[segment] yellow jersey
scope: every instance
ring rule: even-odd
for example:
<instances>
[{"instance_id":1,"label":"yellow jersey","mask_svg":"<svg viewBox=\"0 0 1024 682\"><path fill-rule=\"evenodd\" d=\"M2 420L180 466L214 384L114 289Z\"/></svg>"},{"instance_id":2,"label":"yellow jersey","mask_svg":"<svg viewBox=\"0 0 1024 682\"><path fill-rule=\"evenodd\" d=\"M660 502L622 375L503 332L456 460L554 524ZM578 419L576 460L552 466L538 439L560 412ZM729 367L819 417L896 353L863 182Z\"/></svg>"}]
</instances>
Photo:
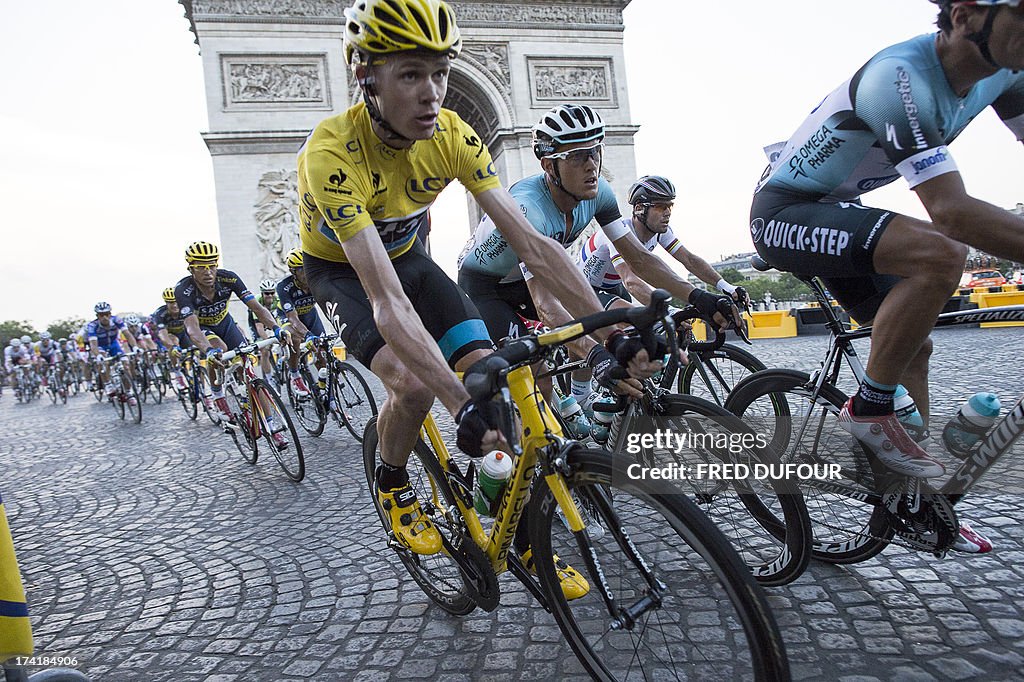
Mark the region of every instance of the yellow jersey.
<instances>
[{"instance_id":1,"label":"yellow jersey","mask_svg":"<svg viewBox=\"0 0 1024 682\"><path fill-rule=\"evenodd\" d=\"M364 103L359 103L341 114L324 120L311 133L298 153L298 183L301 244L304 252L328 261L347 262L342 243L362 230L374 225L392 260L411 248L419 232L429 224L429 208L441 191L455 179L474 195L501 186L488 150L477 134L453 111L441 108L432 139L417 141L407 149L394 149L380 140L374 132Z\"/></svg>"}]
</instances>

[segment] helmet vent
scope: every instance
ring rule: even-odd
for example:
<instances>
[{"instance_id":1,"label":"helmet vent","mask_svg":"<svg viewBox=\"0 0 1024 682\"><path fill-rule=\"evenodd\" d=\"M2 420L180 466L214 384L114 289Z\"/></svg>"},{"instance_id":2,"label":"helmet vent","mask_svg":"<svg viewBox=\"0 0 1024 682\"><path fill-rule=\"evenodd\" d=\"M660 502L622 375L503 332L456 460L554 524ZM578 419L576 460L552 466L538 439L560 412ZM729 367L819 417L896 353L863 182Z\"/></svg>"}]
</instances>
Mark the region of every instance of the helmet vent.
<instances>
[{"instance_id":1,"label":"helmet vent","mask_svg":"<svg viewBox=\"0 0 1024 682\"><path fill-rule=\"evenodd\" d=\"M442 40L447 40L449 32L448 12L443 7L438 9L438 17L439 33Z\"/></svg>"},{"instance_id":2,"label":"helmet vent","mask_svg":"<svg viewBox=\"0 0 1024 682\"><path fill-rule=\"evenodd\" d=\"M432 33L431 32L425 17L417 10L410 6L409 9L409 13L419 26L423 35L428 36Z\"/></svg>"}]
</instances>

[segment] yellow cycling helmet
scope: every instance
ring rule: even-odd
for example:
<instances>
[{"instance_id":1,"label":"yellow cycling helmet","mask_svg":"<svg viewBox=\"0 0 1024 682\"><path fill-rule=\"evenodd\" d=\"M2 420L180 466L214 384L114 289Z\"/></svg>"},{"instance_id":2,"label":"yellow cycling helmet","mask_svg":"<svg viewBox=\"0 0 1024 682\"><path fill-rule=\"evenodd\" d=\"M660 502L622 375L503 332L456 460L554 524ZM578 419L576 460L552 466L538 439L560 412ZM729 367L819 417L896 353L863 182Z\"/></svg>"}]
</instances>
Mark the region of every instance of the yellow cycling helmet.
<instances>
[{"instance_id":1,"label":"yellow cycling helmet","mask_svg":"<svg viewBox=\"0 0 1024 682\"><path fill-rule=\"evenodd\" d=\"M344 40L345 61L352 65L353 53L357 51L372 55L419 49L449 54L453 58L458 55L462 47L461 37L454 14L446 2L442 0L356 0L353 6L343 10L346 21Z\"/></svg>"},{"instance_id":2,"label":"yellow cycling helmet","mask_svg":"<svg viewBox=\"0 0 1024 682\"><path fill-rule=\"evenodd\" d=\"M189 245L185 253L186 260L189 265L216 265L219 260L219 248L213 243L202 241L196 241Z\"/></svg>"},{"instance_id":3,"label":"yellow cycling helmet","mask_svg":"<svg viewBox=\"0 0 1024 682\"><path fill-rule=\"evenodd\" d=\"M174 288L169 287L164 289L162 293L162 297L165 302L174 302L175 300Z\"/></svg>"},{"instance_id":4,"label":"yellow cycling helmet","mask_svg":"<svg viewBox=\"0 0 1024 682\"><path fill-rule=\"evenodd\" d=\"M303 251L299 248L295 248L289 252L286 258L286 264L289 269L301 268L303 265Z\"/></svg>"}]
</instances>

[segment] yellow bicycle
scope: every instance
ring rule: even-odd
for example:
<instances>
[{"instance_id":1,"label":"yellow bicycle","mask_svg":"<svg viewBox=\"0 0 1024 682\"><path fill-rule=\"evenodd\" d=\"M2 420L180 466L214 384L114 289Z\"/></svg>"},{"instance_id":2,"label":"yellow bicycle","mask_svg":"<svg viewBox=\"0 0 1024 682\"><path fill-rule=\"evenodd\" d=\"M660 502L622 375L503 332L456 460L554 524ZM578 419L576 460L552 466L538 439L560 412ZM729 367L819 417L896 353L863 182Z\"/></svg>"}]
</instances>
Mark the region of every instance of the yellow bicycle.
<instances>
[{"instance_id":1,"label":"yellow bicycle","mask_svg":"<svg viewBox=\"0 0 1024 682\"><path fill-rule=\"evenodd\" d=\"M416 555L394 538L388 514L378 505L373 475L380 456L375 418L368 424L364 438L364 466L371 497L388 537L388 545L429 598L451 614L464 615L479 607L490 612L499 605L499 574L510 571L554 617L581 664L595 679L727 679L786 680L790 675L782 638L761 589L726 538L688 498L669 482L638 477L635 459L564 439L559 423L535 384L530 367L567 342L606 326L629 321L649 342L655 323L666 319L668 293L660 292L650 307L601 312L551 331L515 339L467 373L465 383L474 401L496 400L505 413L504 426L514 458L514 469L488 529L473 506L474 463L464 473L453 459L433 418L428 415L409 463L409 477L424 510L442 534L443 551L432 555ZM592 587L586 596L568 602L563 596L555 566L555 554L585 576ZM512 547L515 530L526 519L537 577L529 572ZM587 523L580 507L588 509Z\"/></svg>"}]
</instances>

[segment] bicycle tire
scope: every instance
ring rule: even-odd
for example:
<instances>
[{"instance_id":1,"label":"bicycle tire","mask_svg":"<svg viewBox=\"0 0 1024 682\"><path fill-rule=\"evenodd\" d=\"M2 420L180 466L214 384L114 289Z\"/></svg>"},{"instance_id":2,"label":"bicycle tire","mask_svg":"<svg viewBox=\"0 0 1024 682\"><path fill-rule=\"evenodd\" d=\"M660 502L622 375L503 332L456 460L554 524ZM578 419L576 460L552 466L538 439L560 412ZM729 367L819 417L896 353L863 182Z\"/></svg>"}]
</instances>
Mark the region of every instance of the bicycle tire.
<instances>
[{"instance_id":1,"label":"bicycle tire","mask_svg":"<svg viewBox=\"0 0 1024 682\"><path fill-rule=\"evenodd\" d=\"M539 579L560 629L588 673L596 679L726 679L785 680L790 678L784 643L764 594L728 541L709 519L688 499L666 481L629 478L630 457L579 447L568 452L566 482L572 492L594 503L599 520L608 530L597 541L585 530L574 537L561 521L554 521L557 504L545 478L536 478L529 517L531 542ZM590 593L570 602L564 598L553 563L556 554L589 579ZM636 609L620 628L615 626L602 590L614 597L620 617L628 609ZM708 641L711 631L719 638L717 645ZM724 627L727 633L723 642L720 633Z\"/></svg>"},{"instance_id":2,"label":"bicycle tire","mask_svg":"<svg viewBox=\"0 0 1024 682\"><path fill-rule=\"evenodd\" d=\"M140 397L139 387L137 383L129 378L128 384L129 386L128 400L126 404L126 410L131 413L133 422L139 425L142 421L142 406L143 402ZM134 398L135 404L134 409L130 401Z\"/></svg>"},{"instance_id":3,"label":"bicycle tire","mask_svg":"<svg viewBox=\"0 0 1024 682\"><path fill-rule=\"evenodd\" d=\"M258 410L269 409L276 413L257 416L261 421L259 428L276 460L289 478L296 482L302 481L305 475L305 466L304 455L299 437L280 397L264 379L256 378L250 381L250 395L252 400L257 400L261 395L266 402ZM279 425L276 432L284 434L290 441L292 456L287 456L274 440L272 431L268 423L272 415Z\"/></svg>"},{"instance_id":4,"label":"bicycle tire","mask_svg":"<svg viewBox=\"0 0 1024 682\"><path fill-rule=\"evenodd\" d=\"M894 533L883 506L872 501L878 500L872 468L863 447L838 425L836 418L847 397L832 385L824 385L815 406L810 403L811 392L809 375L794 370L774 369L759 373L738 385L727 402L727 408L761 433L772 435L771 445L783 460L815 464L839 464L842 477L841 481L824 484L813 480L801 481L801 487L811 520L813 539L812 557L835 565L858 563L874 557L888 545ZM808 433L800 443L794 441L794 434L803 424L803 416L813 432L813 442L807 442Z\"/></svg>"},{"instance_id":5,"label":"bicycle tire","mask_svg":"<svg viewBox=\"0 0 1024 682\"><path fill-rule=\"evenodd\" d=\"M723 407L729 393L739 381L756 372L766 369L765 365L753 354L737 346L728 343L715 350L690 354L691 362L680 369L677 385L678 393L694 395ZM701 367L706 371L701 374ZM694 354L700 357L694 359Z\"/></svg>"},{"instance_id":6,"label":"bicycle tire","mask_svg":"<svg viewBox=\"0 0 1024 682\"><path fill-rule=\"evenodd\" d=\"M378 408L370 387L360 372L348 362L335 360L331 380L332 384L329 388L329 396L335 399L335 407L331 412L336 420L347 429L357 442L362 442L363 436L370 421L378 415Z\"/></svg>"},{"instance_id":7,"label":"bicycle tire","mask_svg":"<svg viewBox=\"0 0 1024 682\"><path fill-rule=\"evenodd\" d=\"M146 374L149 391L155 404L161 404L164 397L164 392L162 383L160 378L157 374L155 365L150 364L146 364Z\"/></svg>"},{"instance_id":8,"label":"bicycle tire","mask_svg":"<svg viewBox=\"0 0 1024 682\"><path fill-rule=\"evenodd\" d=\"M255 436L252 421L252 414L248 404L248 395L239 396L234 385L228 387L227 394L233 402L235 407L234 412L237 424L237 429L232 429L231 433L234 443L245 461L254 465L258 459L258 440Z\"/></svg>"},{"instance_id":9,"label":"bicycle tire","mask_svg":"<svg viewBox=\"0 0 1024 682\"><path fill-rule=\"evenodd\" d=\"M123 382L122 383L122 388L116 390L112 395L108 396L111 404L121 420L125 420L125 400L122 400ZM112 382L115 377L111 377Z\"/></svg>"},{"instance_id":10,"label":"bicycle tire","mask_svg":"<svg viewBox=\"0 0 1024 682\"><path fill-rule=\"evenodd\" d=\"M221 420L217 410L209 409L205 396L212 395L212 390L210 380L208 375L206 369L199 366L195 375L197 386L196 393L203 411L211 422L216 426L221 426Z\"/></svg>"},{"instance_id":11,"label":"bicycle tire","mask_svg":"<svg viewBox=\"0 0 1024 682\"><path fill-rule=\"evenodd\" d=\"M812 538L810 518L797 481L783 477L724 480L680 480L680 486L732 543L759 583L767 587L789 584L804 572L812 556ZM725 408L690 395L663 395L654 404L660 418L684 418L685 428L672 427L675 433L705 435L704 439L688 437L689 447L659 456L659 462L675 461L688 465L713 463L711 459L728 464L741 464L751 467L756 464L779 465L778 455L770 448L755 446L757 433Z\"/></svg>"},{"instance_id":12,"label":"bicycle tire","mask_svg":"<svg viewBox=\"0 0 1024 682\"><path fill-rule=\"evenodd\" d=\"M193 376L190 372L183 371L183 376L186 386L184 390L177 391L179 401L183 409L190 420L195 421L198 415L198 405L196 400L197 392Z\"/></svg>"},{"instance_id":13,"label":"bicycle tire","mask_svg":"<svg viewBox=\"0 0 1024 682\"><path fill-rule=\"evenodd\" d=\"M323 433L327 420L327 415L314 380L306 362L306 354L300 361L299 373L310 394L304 398L295 395L290 378L286 383L286 391L292 411L305 431L314 437L318 437Z\"/></svg>"},{"instance_id":14,"label":"bicycle tire","mask_svg":"<svg viewBox=\"0 0 1024 682\"><path fill-rule=\"evenodd\" d=\"M398 545L397 541L388 541L406 570L427 596L443 610L457 616L467 615L476 608L464 575L456 562L444 552L431 555L420 555ZM457 509L454 495L442 471L437 457L422 440L418 439L410 456L407 468L410 483L415 491L424 513L428 515L441 534L450 540L460 531L452 510ZM375 470L380 458L376 415L368 422L362 441L364 471L372 504L389 539L392 534L389 514L380 506L376 492Z\"/></svg>"}]
</instances>

